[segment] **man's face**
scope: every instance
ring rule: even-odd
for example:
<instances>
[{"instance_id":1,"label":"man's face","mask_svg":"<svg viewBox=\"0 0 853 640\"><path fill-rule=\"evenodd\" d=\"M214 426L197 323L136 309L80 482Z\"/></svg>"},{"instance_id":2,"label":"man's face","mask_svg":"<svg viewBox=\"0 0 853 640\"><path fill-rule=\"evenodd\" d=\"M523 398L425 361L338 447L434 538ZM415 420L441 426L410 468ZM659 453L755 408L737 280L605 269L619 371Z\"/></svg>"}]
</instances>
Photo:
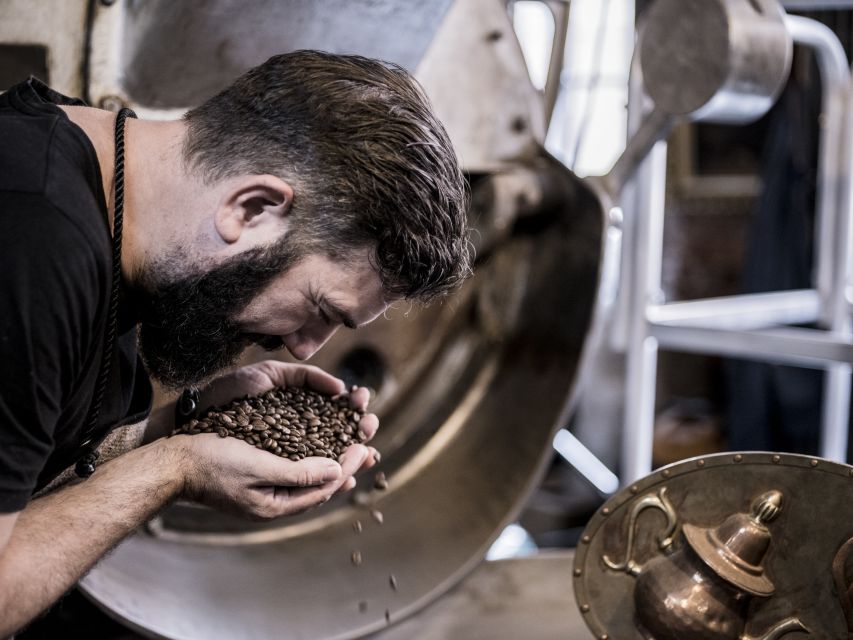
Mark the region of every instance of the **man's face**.
<instances>
[{"instance_id":1,"label":"man's face","mask_svg":"<svg viewBox=\"0 0 853 640\"><path fill-rule=\"evenodd\" d=\"M235 363L244 349L252 343L270 350L285 347L299 360L307 359L324 344L341 325L354 328L372 321L387 308L379 276L370 264L366 252L358 254L350 261L341 263L317 254L298 259L286 254L252 250L208 271L181 275L187 272L177 259L153 266L145 284L131 293L140 318L139 348L150 374L167 387L176 388L196 385Z\"/></svg>"},{"instance_id":2,"label":"man's face","mask_svg":"<svg viewBox=\"0 0 853 640\"><path fill-rule=\"evenodd\" d=\"M387 304L384 298L379 276L370 264L365 253L351 264L342 264L320 255L308 256L276 278L235 317L236 323L259 344L266 347L284 346L298 361L309 358L342 326L355 329L372 321L387 309Z\"/></svg>"}]
</instances>

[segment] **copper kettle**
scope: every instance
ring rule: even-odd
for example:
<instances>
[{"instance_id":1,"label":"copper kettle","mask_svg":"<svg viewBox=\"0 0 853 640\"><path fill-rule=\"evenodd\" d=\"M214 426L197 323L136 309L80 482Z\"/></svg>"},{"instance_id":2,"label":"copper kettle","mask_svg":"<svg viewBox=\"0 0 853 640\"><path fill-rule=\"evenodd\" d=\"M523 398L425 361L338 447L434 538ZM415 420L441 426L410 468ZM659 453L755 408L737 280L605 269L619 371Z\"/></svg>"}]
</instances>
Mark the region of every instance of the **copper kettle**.
<instances>
[{"instance_id":1,"label":"copper kettle","mask_svg":"<svg viewBox=\"0 0 853 640\"><path fill-rule=\"evenodd\" d=\"M659 556L642 567L630 560L619 566L605 557L605 564L613 569L624 570L637 577L634 594L637 627L648 640L776 640L793 631L810 633L796 617L785 618L756 637L745 633L749 601L755 597L768 598L776 589L764 570L763 561L771 543L771 535L766 525L777 516L781 508L782 494L776 490L760 495L753 503L751 513L733 513L716 527L705 528L689 524L683 525L685 543L679 550ZM657 506L666 512L671 523L675 522L674 511L662 493L645 506Z\"/></svg>"}]
</instances>

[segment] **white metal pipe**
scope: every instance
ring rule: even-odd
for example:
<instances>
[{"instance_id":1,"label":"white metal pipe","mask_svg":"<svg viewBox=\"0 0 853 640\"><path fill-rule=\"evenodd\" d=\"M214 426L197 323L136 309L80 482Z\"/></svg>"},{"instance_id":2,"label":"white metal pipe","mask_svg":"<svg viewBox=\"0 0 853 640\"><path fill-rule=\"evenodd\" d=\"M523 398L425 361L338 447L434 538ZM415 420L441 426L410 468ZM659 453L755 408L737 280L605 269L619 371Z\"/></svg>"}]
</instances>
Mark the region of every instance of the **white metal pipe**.
<instances>
[{"instance_id":1,"label":"white metal pipe","mask_svg":"<svg viewBox=\"0 0 853 640\"><path fill-rule=\"evenodd\" d=\"M842 144L841 182L839 205L836 224L837 232L836 258L833 264L833 288L829 311L829 330L840 340L851 340L851 313L847 295L849 286L853 280L853 76L853 72L848 72L847 99L844 124L844 136ZM846 462L847 456L853 368L850 363L831 364L824 377L820 455L825 458Z\"/></svg>"},{"instance_id":2,"label":"white metal pipe","mask_svg":"<svg viewBox=\"0 0 853 640\"><path fill-rule=\"evenodd\" d=\"M691 326L738 330L758 329L776 325L802 324L816 322L820 312L820 302L817 290L792 290L780 292L739 295L664 304L650 307L648 311L649 320L657 324L669 324L681 326Z\"/></svg>"},{"instance_id":3,"label":"white metal pipe","mask_svg":"<svg viewBox=\"0 0 853 640\"><path fill-rule=\"evenodd\" d=\"M619 481L617 476L587 448L583 444L579 439L566 429L559 429L553 440L553 448L585 478L602 493L608 495L616 492L619 487Z\"/></svg>"},{"instance_id":4,"label":"white metal pipe","mask_svg":"<svg viewBox=\"0 0 853 640\"><path fill-rule=\"evenodd\" d=\"M844 364L853 362L853 341L842 341L828 332L821 330L789 327L749 331L736 331L704 327L691 327L651 324L648 332L659 341L660 348L687 352L704 353L748 359L754 359L766 362L816 368L826 368L828 363Z\"/></svg>"},{"instance_id":5,"label":"white metal pipe","mask_svg":"<svg viewBox=\"0 0 853 640\"><path fill-rule=\"evenodd\" d=\"M658 142L641 166L637 181L637 205L635 210L643 213L634 219L635 246L634 269L626 283L633 291L630 307L627 359L627 376L620 479L623 484L628 484L651 472L657 364L657 340L648 336L647 310L650 304L660 303L661 273L666 175L666 161L667 147L665 142Z\"/></svg>"},{"instance_id":6,"label":"white metal pipe","mask_svg":"<svg viewBox=\"0 0 853 640\"><path fill-rule=\"evenodd\" d=\"M786 16L786 25L794 41L813 50L820 73L822 86L822 114L820 126L819 156L817 173L815 255L817 260L816 285L823 304L825 324L829 324L835 283L834 266L838 263L837 248L838 229L836 216L840 202L840 196L845 178L843 174L842 147L844 120L850 76L845 52L837 36L825 25L814 20L798 16Z\"/></svg>"},{"instance_id":7,"label":"white metal pipe","mask_svg":"<svg viewBox=\"0 0 853 640\"><path fill-rule=\"evenodd\" d=\"M835 364L828 368L824 377L823 403L822 414L822 428L820 444L820 456L828 459L846 462L848 445L850 405L851 401L851 366L847 364Z\"/></svg>"}]
</instances>

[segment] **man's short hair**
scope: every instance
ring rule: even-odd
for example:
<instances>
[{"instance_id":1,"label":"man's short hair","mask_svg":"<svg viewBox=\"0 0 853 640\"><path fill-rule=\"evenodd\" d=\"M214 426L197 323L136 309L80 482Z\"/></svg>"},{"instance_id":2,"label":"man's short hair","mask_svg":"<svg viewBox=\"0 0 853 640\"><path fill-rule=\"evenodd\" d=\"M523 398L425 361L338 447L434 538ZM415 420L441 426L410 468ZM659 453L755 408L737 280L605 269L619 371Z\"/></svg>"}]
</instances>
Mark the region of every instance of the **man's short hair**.
<instances>
[{"instance_id":1,"label":"man's short hair","mask_svg":"<svg viewBox=\"0 0 853 640\"><path fill-rule=\"evenodd\" d=\"M184 152L189 167L199 170L208 184L233 175L271 173L293 185L292 231L287 240L296 242L300 255L320 253L345 261L355 249L367 247L389 297L427 300L445 294L470 275L471 267L467 222L467 187L448 135L431 110L427 98L415 80L397 65L353 55L338 55L306 50L277 55L244 74L225 90L185 115L188 131Z\"/></svg>"}]
</instances>

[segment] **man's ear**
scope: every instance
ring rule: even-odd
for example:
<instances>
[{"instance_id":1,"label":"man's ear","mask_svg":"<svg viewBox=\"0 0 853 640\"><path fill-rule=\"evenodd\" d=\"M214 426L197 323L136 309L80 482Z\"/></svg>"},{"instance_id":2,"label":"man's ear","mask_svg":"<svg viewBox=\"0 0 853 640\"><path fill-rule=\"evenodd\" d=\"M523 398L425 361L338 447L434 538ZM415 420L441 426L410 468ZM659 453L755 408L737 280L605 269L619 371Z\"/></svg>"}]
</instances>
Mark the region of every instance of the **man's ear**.
<instances>
[{"instance_id":1,"label":"man's ear","mask_svg":"<svg viewBox=\"0 0 853 640\"><path fill-rule=\"evenodd\" d=\"M234 244L242 239L252 244L265 244L286 230L288 217L293 199L293 189L288 183L275 176L265 175L246 175L229 182L214 216L214 225L221 239L228 244Z\"/></svg>"}]
</instances>

